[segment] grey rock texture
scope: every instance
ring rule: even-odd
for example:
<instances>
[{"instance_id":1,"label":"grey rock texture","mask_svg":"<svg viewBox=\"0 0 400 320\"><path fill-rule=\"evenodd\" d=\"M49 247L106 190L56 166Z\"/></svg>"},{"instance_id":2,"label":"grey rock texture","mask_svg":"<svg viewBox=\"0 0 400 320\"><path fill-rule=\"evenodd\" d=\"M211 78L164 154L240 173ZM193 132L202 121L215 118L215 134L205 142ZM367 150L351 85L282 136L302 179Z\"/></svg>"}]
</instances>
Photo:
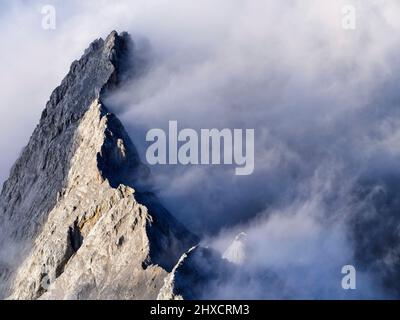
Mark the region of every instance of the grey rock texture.
<instances>
[{"instance_id":1,"label":"grey rock texture","mask_svg":"<svg viewBox=\"0 0 400 320\"><path fill-rule=\"evenodd\" d=\"M2 231L0 238L0 297L14 299L155 299L166 275L173 267L181 254L197 242L197 238L189 232L161 205L153 194L135 190L135 186L148 174L147 168L141 163L135 148L118 119L107 111L101 100L110 91L117 87L124 78L123 71L129 69L128 54L134 47L126 32L119 35L114 31L104 40L100 39L93 42L80 59L72 64L70 71L59 87L55 89L28 144L11 170L10 177L4 184L0 198L0 227Z\"/></svg>"}]
</instances>

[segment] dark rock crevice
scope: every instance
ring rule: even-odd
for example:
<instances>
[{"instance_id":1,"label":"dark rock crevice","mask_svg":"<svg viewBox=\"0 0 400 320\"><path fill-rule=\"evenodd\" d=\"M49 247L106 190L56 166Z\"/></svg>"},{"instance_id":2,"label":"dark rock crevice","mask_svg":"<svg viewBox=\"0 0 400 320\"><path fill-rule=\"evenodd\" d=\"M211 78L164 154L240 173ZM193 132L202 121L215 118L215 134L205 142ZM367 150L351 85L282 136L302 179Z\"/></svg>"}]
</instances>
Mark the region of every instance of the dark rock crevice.
<instances>
[{"instance_id":1,"label":"dark rock crevice","mask_svg":"<svg viewBox=\"0 0 400 320\"><path fill-rule=\"evenodd\" d=\"M70 246L72 249L74 253L78 251L81 246L83 242L83 237L81 233L81 231L78 225L77 221L75 221L73 225L74 226L69 227L68 234L68 239Z\"/></svg>"}]
</instances>

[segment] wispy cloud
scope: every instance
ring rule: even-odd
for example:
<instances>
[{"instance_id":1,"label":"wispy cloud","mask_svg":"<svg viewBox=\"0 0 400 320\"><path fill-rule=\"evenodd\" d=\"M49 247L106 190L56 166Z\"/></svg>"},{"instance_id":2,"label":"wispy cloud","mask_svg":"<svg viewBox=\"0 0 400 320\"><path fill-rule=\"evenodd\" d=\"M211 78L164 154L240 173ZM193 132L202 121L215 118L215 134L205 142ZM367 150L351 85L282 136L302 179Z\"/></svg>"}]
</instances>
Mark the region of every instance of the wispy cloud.
<instances>
[{"instance_id":1,"label":"wispy cloud","mask_svg":"<svg viewBox=\"0 0 400 320\"><path fill-rule=\"evenodd\" d=\"M356 215L364 199L353 195L361 179L367 179L374 186L386 181L382 174L399 175L397 160L400 151L397 143L399 63L398 55L400 23L398 16L400 5L397 1L335 1L320 3L313 1L208 1L135 1L107 1L49 1L57 8L57 28L53 32L40 29L40 2L17 1L3 10L0 26L3 30L2 71L0 75L1 116L0 125L0 142L3 152L0 164L0 179L4 180L11 164L28 138L51 91L60 81L72 60L77 58L90 41L114 29L130 31L136 43L138 52L146 53L148 62L146 74L124 87L107 101L108 106L119 115L143 157L146 149L145 134L151 128L167 128L169 120L177 120L182 127L198 128L256 128L256 158L254 175L246 177L236 177L230 168L221 166L186 167L178 166L152 167L154 183L168 208L191 229L214 238L222 229L227 238L219 236L216 243L228 240L237 229L246 229L253 241L255 253L266 249L266 254L255 255L261 264L263 257L289 264L304 254L309 264L317 264L318 274L353 257L355 245L348 237L353 223L350 218ZM346 4L354 5L357 13L357 28L353 32L342 29L342 7ZM253 221L261 221L257 227Z\"/></svg>"}]
</instances>

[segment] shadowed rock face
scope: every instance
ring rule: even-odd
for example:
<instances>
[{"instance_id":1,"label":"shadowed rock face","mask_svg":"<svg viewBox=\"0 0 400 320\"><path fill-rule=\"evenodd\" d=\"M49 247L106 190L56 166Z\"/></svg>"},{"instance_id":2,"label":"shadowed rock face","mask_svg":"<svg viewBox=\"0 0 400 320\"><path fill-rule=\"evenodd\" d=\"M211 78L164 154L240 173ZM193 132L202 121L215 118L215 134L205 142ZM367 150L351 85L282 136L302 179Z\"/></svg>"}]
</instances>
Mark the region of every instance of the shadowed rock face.
<instances>
[{"instance_id":1,"label":"shadowed rock face","mask_svg":"<svg viewBox=\"0 0 400 320\"><path fill-rule=\"evenodd\" d=\"M173 300L222 299L276 299L277 293L284 299L289 299L294 297L289 294L294 290L278 274L269 270L261 269L256 271L248 268L245 263L241 265L233 263L221 257L219 253L212 249L207 247L195 246L182 255L178 262L173 269L164 280L164 283L157 297L158 300Z\"/></svg>"},{"instance_id":2,"label":"shadowed rock face","mask_svg":"<svg viewBox=\"0 0 400 320\"><path fill-rule=\"evenodd\" d=\"M191 234L164 209L153 194L135 191L136 184L149 173L147 169L141 162L136 150L120 122L101 102L105 94L119 85L125 76L121 73L130 70L128 55L133 48L129 35L113 32L104 40L100 39L93 42L79 61L75 61L59 87L55 89L28 144L13 167L0 195L0 225L1 229L0 262L0 296L18 299L54 298L89 299L101 298L110 299L156 298L164 278L184 251L196 243L197 238Z\"/></svg>"},{"instance_id":3,"label":"shadowed rock face","mask_svg":"<svg viewBox=\"0 0 400 320\"><path fill-rule=\"evenodd\" d=\"M182 255L178 262L169 275L165 278L164 283L157 298L159 300L190 300L206 298L211 298L209 290L214 287L219 285L224 286L227 282L232 280L232 276L235 270L233 265L226 260L221 259L220 255L212 249L205 248L200 246L195 246Z\"/></svg>"}]
</instances>

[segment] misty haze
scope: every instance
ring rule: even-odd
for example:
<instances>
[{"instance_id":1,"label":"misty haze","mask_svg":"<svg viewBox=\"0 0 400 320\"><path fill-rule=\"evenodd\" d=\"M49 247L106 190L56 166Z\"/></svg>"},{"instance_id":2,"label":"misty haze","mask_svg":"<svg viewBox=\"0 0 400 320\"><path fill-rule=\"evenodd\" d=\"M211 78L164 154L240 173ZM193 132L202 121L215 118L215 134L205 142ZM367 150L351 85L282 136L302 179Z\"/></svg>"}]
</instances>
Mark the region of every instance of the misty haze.
<instances>
[{"instance_id":1,"label":"misty haze","mask_svg":"<svg viewBox=\"0 0 400 320\"><path fill-rule=\"evenodd\" d=\"M1 109L0 142L2 153L0 160L0 299L396 299L400 298L400 60L400 4L397 0L297 1L248 0L194 1L93 1L49 1L46 9L40 1L16 1L0 4L0 25L3 31L0 82ZM215 129L210 145L204 147L201 131ZM171 123L179 125L171 135Z\"/></svg>"}]
</instances>

